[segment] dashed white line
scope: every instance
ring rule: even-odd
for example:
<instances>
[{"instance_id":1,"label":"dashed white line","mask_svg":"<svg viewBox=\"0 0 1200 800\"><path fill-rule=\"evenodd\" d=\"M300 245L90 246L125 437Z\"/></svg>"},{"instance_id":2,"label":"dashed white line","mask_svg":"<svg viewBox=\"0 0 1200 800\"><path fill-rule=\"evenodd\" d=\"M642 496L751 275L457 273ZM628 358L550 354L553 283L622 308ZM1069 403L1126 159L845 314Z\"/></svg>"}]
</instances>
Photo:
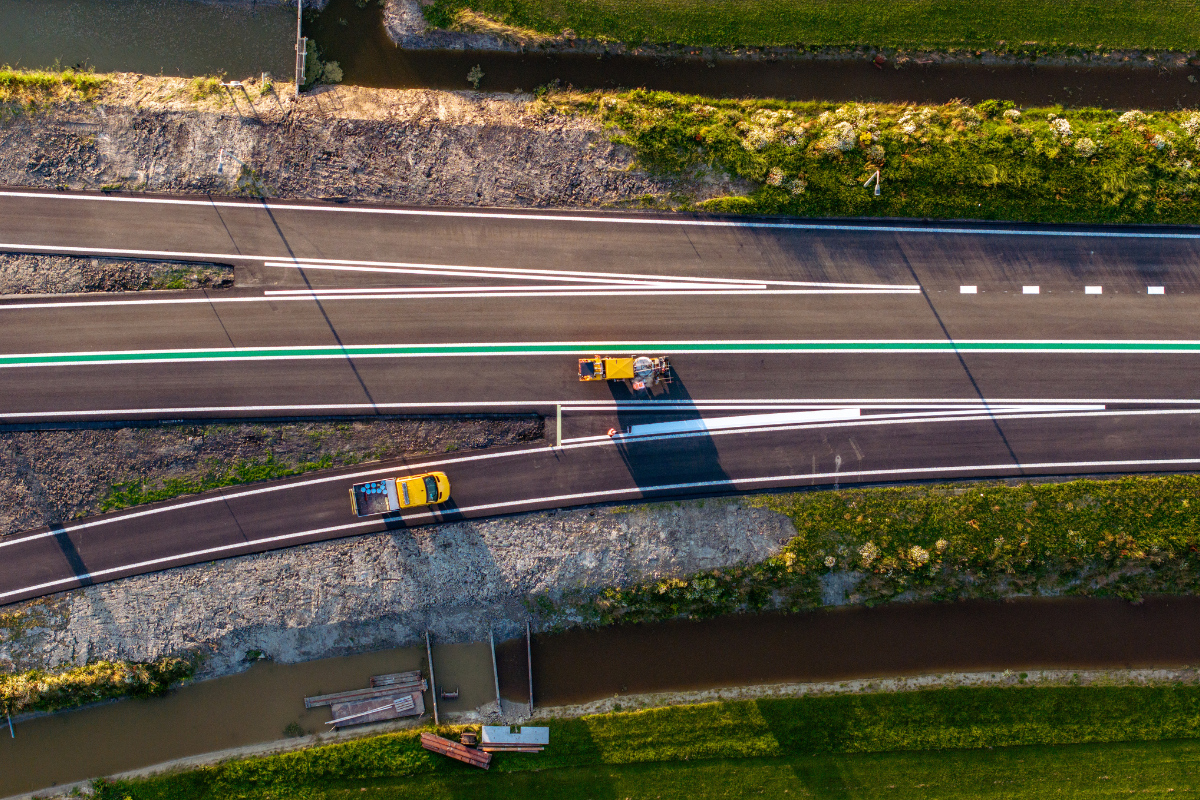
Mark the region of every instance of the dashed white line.
<instances>
[{"instance_id":1,"label":"dashed white line","mask_svg":"<svg viewBox=\"0 0 1200 800\"><path fill-rule=\"evenodd\" d=\"M1103 286L1090 285L1092 286L1085 286L1085 295L1101 295L1103 292Z\"/></svg>"},{"instance_id":2,"label":"dashed white line","mask_svg":"<svg viewBox=\"0 0 1200 800\"><path fill-rule=\"evenodd\" d=\"M1026 295L1035 295L1040 294L1040 286L1032 285L1027 285L1022 287L1022 293Z\"/></svg>"}]
</instances>

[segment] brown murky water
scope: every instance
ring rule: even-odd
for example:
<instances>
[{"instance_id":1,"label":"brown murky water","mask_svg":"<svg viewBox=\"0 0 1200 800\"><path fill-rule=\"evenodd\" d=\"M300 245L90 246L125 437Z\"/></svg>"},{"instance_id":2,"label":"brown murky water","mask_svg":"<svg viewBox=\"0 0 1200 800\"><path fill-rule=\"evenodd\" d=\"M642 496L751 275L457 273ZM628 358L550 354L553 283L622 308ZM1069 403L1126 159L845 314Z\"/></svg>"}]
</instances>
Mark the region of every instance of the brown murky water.
<instances>
[{"instance_id":1,"label":"brown murky water","mask_svg":"<svg viewBox=\"0 0 1200 800\"><path fill-rule=\"evenodd\" d=\"M826 611L793 615L764 615L577 631L533 639L535 702L540 705L575 703L622 694L775 683L818 681L956 671L1050 668L1115 668L1171 666L1200 663L1200 597L1151 599L1137 605L1118 600L1066 599L894 606Z\"/></svg>"},{"instance_id":2,"label":"brown murky water","mask_svg":"<svg viewBox=\"0 0 1200 800\"><path fill-rule=\"evenodd\" d=\"M919 605L825 611L793 615L760 615L583 630L533 638L534 701L540 706L581 702L625 694L745 685L1004 669L1168 667L1200 663L1200 598L1157 598L1137 605L1115 600L1071 599ZM410 648L289 665L259 663L240 675L194 684L163 698L128 701L17 723L15 740L0 731L0 796L135 768L177 758L281 738L284 727L294 721L310 732L324 727L329 709L303 710L303 696L367 686L370 675L425 667L423 648ZM488 644L435 646L435 668L440 688L461 690L459 701L441 703L442 711L469 711L495 698ZM497 643L501 695L512 701L525 702L528 683L524 638Z\"/></svg>"},{"instance_id":3,"label":"brown murky water","mask_svg":"<svg viewBox=\"0 0 1200 800\"><path fill-rule=\"evenodd\" d=\"M1023 106L1061 105L1079 107L1166 109L1200 106L1200 69L1166 70L1125 68L947 66L876 67L867 61L820 62L671 59L637 56L610 56L469 51L400 50L390 41L383 27L381 10L375 2L358 9L355 0L334 0L305 30L320 46L325 59L339 61L347 83L374 87L470 89L466 75L477 64L484 74L480 88L487 91L529 91L553 81L583 89L643 88L724 97L775 97L800 100L915 102L943 103L957 98L973 102L991 98L1011 100ZM1198 83L1187 81L1190 73Z\"/></svg>"},{"instance_id":4,"label":"brown murky water","mask_svg":"<svg viewBox=\"0 0 1200 800\"><path fill-rule=\"evenodd\" d=\"M135 699L16 723L14 740L5 725L0 731L0 797L127 770L197 754L281 739L288 723L298 723L308 734L328 728L329 708L304 710L303 697L367 687L371 675L419 669L427 673L425 650L421 646L289 665L260 661L241 674L192 684L161 698ZM461 690L458 701L439 701L443 711L471 710L495 698L490 648L484 644L434 646L435 673L440 687ZM426 707L432 707L427 692Z\"/></svg>"}]
</instances>

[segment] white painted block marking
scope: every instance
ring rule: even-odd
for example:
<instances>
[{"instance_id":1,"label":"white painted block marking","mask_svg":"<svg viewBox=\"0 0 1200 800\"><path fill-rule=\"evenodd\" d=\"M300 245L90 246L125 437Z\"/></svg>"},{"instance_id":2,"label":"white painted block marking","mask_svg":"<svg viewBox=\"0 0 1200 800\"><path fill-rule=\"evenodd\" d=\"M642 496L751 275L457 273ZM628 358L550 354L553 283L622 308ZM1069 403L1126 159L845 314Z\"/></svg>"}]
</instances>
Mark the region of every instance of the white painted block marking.
<instances>
[{"instance_id":1,"label":"white painted block marking","mask_svg":"<svg viewBox=\"0 0 1200 800\"><path fill-rule=\"evenodd\" d=\"M840 421L858 418L860 414L860 408L843 409L720 417L704 419L699 418L669 422L632 425L628 434L637 436L728 429L763 427L804 423Z\"/></svg>"},{"instance_id":2,"label":"white painted block marking","mask_svg":"<svg viewBox=\"0 0 1200 800\"><path fill-rule=\"evenodd\" d=\"M1165 287L1161 286L1147 286L1147 294L1152 295L1165 295Z\"/></svg>"},{"instance_id":3,"label":"white painted block marking","mask_svg":"<svg viewBox=\"0 0 1200 800\"><path fill-rule=\"evenodd\" d=\"M1029 295L1033 295L1040 294L1040 286L1023 286L1023 294Z\"/></svg>"},{"instance_id":4,"label":"white painted block marking","mask_svg":"<svg viewBox=\"0 0 1200 800\"><path fill-rule=\"evenodd\" d=\"M1090 295L1098 295L1102 294L1102 286L1085 286L1085 294Z\"/></svg>"},{"instance_id":5,"label":"white painted block marking","mask_svg":"<svg viewBox=\"0 0 1200 800\"><path fill-rule=\"evenodd\" d=\"M960 294L977 294L977 286L971 285L961 285L960 288Z\"/></svg>"}]
</instances>

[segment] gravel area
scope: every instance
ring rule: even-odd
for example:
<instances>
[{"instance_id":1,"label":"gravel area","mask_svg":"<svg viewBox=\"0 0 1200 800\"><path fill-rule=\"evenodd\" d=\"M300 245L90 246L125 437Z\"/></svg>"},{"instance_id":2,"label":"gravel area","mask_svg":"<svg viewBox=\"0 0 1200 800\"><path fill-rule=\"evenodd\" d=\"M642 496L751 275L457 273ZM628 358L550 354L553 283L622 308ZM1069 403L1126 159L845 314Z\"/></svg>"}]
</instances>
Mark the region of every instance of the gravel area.
<instances>
[{"instance_id":1,"label":"gravel area","mask_svg":"<svg viewBox=\"0 0 1200 800\"><path fill-rule=\"evenodd\" d=\"M173 478L198 478L215 469L246 461L261 462L269 455L289 467L326 458L331 466L391 458L401 455L517 444L544 438L542 420L532 419L414 420L209 425L82 430L56 430L0 433L0 536L101 512L103 499L113 484L144 481L153 487Z\"/></svg>"},{"instance_id":2,"label":"gravel area","mask_svg":"<svg viewBox=\"0 0 1200 800\"><path fill-rule=\"evenodd\" d=\"M145 660L192 649L207 656L200 677L216 677L246 668L248 651L258 650L279 661L290 662L417 644L427 627L441 642L485 640L490 626L500 639L523 634L525 620L533 617L535 630L579 621L538 617L537 597L557 598L563 591L629 584L654 576L679 574L761 560L776 552L795 532L790 520L774 512L728 500L671 504L548 512L369 535L164 571L4 607L0 614L0 670L50 668L102 658Z\"/></svg>"},{"instance_id":3,"label":"gravel area","mask_svg":"<svg viewBox=\"0 0 1200 800\"><path fill-rule=\"evenodd\" d=\"M230 288L234 282L234 269L228 266L39 255L0 253L0 295L19 294L42 294L131 291L154 289Z\"/></svg>"},{"instance_id":4,"label":"gravel area","mask_svg":"<svg viewBox=\"0 0 1200 800\"><path fill-rule=\"evenodd\" d=\"M192 82L119 73L95 104L65 103L0 118L0 184L59 188L257 195L300 198L339 198L400 203L499 206L588 206L640 204L644 196L666 196L680 187L632 169L633 157L593 120L559 114L531 96L326 86L296 101L285 86L267 87L252 79L240 90L198 94ZM705 176L694 193L701 199L732 191L719 177ZM222 149L224 170L217 172Z\"/></svg>"}]
</instances>

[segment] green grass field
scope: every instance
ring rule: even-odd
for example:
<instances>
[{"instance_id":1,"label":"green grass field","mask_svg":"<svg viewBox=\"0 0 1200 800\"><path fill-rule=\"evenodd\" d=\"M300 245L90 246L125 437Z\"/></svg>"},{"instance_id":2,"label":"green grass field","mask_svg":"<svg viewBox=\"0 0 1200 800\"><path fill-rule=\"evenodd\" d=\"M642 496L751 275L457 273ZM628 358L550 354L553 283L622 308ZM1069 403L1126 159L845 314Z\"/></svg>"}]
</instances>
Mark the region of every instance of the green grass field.
<instances>
[{"instance_id":1,"label":"green grass field","mask_svg":"<svg viewBox=\"0 0 1200 800\"><path fill-rule=\"evenodd\" d=\"M634 0L578 0L566 4L557 0L439 0L425 12L431 23L445 28L453 24L459 11L467 8L514 26L556 35L567 27L582 37L620 41L722 46L783 46L868 45L919 48L995 48L1000 41L1018 49L1025 43L1046 47L1195 49L1200 38L1200 4L1184 0L900 0L879 3L872 0Z\"/></svg>"},{"instance_id":2,"label":"green grass field","mask_svg":"<svg viewBox=\"0 0 1200 800\"><path fill-rule=\"evenodd\" d=\"M420 749L416 732L397 733L143 780L99 785L99 800L184 800L218 798L371 797L655 798L776 796L819 797L942 797L1097 797L1149 788L1162 794L1200 788L1200 687L971 689L718 703L550 721L551 747L539 755L497 754L487 774Z\"/></svg>"}]
</instances>

